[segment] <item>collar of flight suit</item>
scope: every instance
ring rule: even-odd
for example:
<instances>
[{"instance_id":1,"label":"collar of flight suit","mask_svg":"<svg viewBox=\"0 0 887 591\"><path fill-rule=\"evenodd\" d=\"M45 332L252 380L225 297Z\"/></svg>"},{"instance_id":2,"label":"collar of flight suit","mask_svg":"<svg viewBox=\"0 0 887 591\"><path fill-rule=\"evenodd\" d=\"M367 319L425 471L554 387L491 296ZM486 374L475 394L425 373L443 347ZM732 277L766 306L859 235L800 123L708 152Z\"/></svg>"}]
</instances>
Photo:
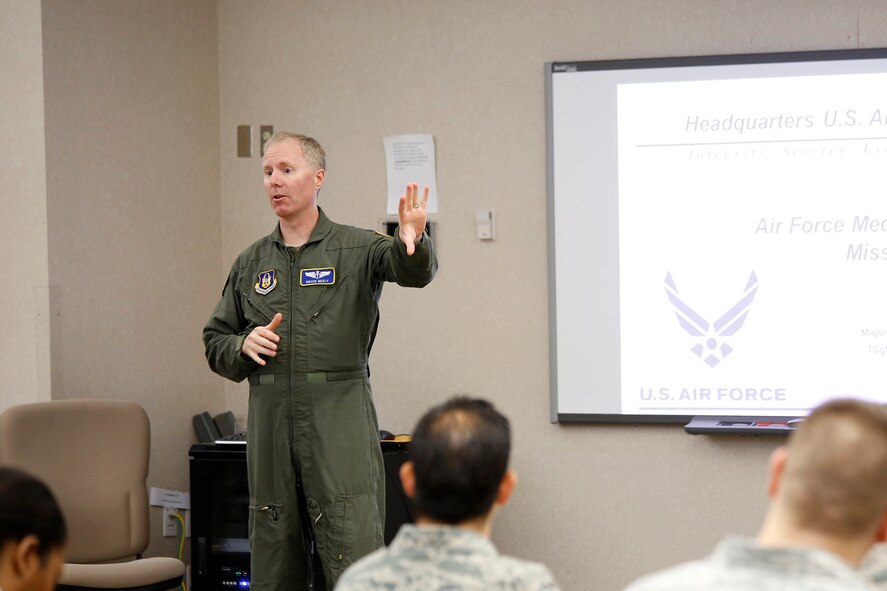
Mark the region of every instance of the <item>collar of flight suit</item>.
<instances>
[{"instance_id":1,"label":"collar of flight suit","mask_svg":"<svg viewBox=\"0 0 887 591\"><path fill-rule=\"evenodd\" d=\"M332 229L333 224L325 214L323 210L318 205L318 220L309 237L305 244L320 241L328 235ZM287 247L283 240L279 221L270 237L272 241L277 243L283 247Z\"/></svg>"}]
</instances>

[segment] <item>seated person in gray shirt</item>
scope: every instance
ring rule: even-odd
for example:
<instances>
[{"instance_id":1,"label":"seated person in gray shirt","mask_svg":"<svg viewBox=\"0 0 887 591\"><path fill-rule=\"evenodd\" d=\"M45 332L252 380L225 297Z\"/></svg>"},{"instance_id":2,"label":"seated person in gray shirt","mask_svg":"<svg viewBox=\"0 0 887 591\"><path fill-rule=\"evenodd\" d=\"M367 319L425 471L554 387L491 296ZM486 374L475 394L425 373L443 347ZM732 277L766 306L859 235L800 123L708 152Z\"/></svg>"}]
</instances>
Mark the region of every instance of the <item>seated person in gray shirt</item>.
<instances>
[{"instance_id":1,"label":"seated person in gray shirt","mask_svg":"<svg viewBox=\"0 0 887 591\"><path fill-rule=\"evenodd\" d=\"M508 468L510 449L510 423L486 401L458 397L430 410L417 424L410 447L410 460L402 466L400 474L404 491L414 502L418 516L416 525L404 524L389 547L375 552L353 564L339 580L335 591L380 590L392 591L479 590L556 590L557 586L547 568L542 565L500 555L489 540L495 508L507 502L516 484L516 474Z\"/></svg>"},{"instance_id":2,"label":"seated person in gray shirt","mask_svg":"<svg viewBox=\"0 0 887 591\"><path fill-rule=\"evenodd\" d=\"M680 565L643 578L628 587L629 591L694 590L802 590L831 591L871 589L872 580L859 566L866 553L887 535L887 407L854 400L840 400L827 403L816 409L789 438L787 445L774 451L770 460L768 492L771 498L767 515L756 539L730 537L720 543L709 557L701 561Z\"/></svg>"},{"instance_id":3,"label":"seated person in gray shirt","mask_svg":"<svg viewBox=\"0 0 887 591\"><path fill-rule=\"evenodd\" d=\"M860 569L867 578L874 584L877 589L883 590L887 590L887 543L879 543L869 552L863 560Z\"/></svg>"}]
</instances>

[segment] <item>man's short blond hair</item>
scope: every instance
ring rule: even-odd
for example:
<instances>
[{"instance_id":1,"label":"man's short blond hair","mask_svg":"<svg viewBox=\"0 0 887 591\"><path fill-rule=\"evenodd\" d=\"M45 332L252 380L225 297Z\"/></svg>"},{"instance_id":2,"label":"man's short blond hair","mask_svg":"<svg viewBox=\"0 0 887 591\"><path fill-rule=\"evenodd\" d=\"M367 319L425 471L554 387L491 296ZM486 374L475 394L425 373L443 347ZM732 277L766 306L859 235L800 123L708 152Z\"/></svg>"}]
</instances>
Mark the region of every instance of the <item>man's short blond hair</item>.
<instances>
[{"instance_id":1,"label":"man's short blond hair","mask_svg":"<svg viewBox=\"0 0 887 591\"><path fill-rule=\"evenodd\" d=\"M799 527L843 538L850 538L874 532L887 511L887 406L842 398L825 404L815 410L790 437L787 446L787 457L779 494Z\"/></svg>"},{"instance_id":2,"label":"man's short blond hair","mask_svg":"<svg viewBox=\"0 0 887 591\"><path fill-rule=\"evenodd\" d=\"M274 134L267 140L264 147L264 151L267 151L268 147L275 143L288 139L298 141L302 150L303 156L308 163L316 169L322 169L326 170L325 159L325 151L318 141L311 137L301 134L283 131Z\"/></svg>"}]
</instances>

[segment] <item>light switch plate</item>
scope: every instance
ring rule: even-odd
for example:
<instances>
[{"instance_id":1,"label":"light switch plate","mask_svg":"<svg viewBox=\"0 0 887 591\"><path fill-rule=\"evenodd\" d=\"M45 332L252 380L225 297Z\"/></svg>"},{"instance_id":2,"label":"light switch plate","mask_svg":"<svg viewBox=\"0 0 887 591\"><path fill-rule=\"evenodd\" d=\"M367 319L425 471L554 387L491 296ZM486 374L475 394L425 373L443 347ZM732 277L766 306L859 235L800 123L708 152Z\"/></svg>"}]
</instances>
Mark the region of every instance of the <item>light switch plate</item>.
<instances>
[{"instance_id":1,"label":"light switch plate","mask_svg":"<svg viewBox=\"0 0 887 591\"><path fill-rule=\"evenodd\" d=\"M494 210L490 209L480 209L475 211L476 233L478 239L483 240L495 240L495 223Z\"/></svg>"},{"instance_id":2,"label":"light switch plate","mask_svg":"<svg viewBox=\"0 0 887 591\"><path fill-rule=\"evenodd\" d=\"M252 139L252 133L251 126L247 125L237 125L237 153L238 157L251 157Z\"/></svg>"}]
</instances>

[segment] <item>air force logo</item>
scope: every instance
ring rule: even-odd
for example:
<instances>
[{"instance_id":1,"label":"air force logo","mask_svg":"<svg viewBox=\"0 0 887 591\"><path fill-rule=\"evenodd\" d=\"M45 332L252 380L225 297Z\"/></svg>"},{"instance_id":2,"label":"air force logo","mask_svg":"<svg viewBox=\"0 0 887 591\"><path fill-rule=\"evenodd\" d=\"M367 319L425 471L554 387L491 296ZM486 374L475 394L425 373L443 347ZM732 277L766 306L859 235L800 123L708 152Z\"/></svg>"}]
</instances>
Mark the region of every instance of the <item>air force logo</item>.
<instances>
[{"instance_id":1,"label":"air force logo","mask_svg":"<svg viewBox=\"0 0 887 591\"><path fill-rule=\"evenodd\" d=\"M733 350L727 343L725 337L733 336L743 325L757 290L758 280L753 270L741 298L712 325L692 309L679 297L677 288L669 272L664 281L668 298L673 307L680 325L687 333L700 339L690 350L712 368L722 361Z\"/></svg>"},{"instance_id":2,"label":"air force logo","mask_svg":"<svg viewBox=\"0 0 887 591\"><path fill-rule=\"evenodd\" d=\"M303 269L302 268L300 276L300 286L323 285L331 285L335 283L335 268L329 268Z\"/></svg>"},{"instance_id":3,"label":"air force logo","mask_svg":"<svg viewBox=\"0 0 887 591\"><path fill-rule=\"evenodd\" d=\"M258 273L258 281L255 285L255 291L261 295L266 295L277 286L277 280L276 271L272 269Z\"/></svg>"}]
</instances>

